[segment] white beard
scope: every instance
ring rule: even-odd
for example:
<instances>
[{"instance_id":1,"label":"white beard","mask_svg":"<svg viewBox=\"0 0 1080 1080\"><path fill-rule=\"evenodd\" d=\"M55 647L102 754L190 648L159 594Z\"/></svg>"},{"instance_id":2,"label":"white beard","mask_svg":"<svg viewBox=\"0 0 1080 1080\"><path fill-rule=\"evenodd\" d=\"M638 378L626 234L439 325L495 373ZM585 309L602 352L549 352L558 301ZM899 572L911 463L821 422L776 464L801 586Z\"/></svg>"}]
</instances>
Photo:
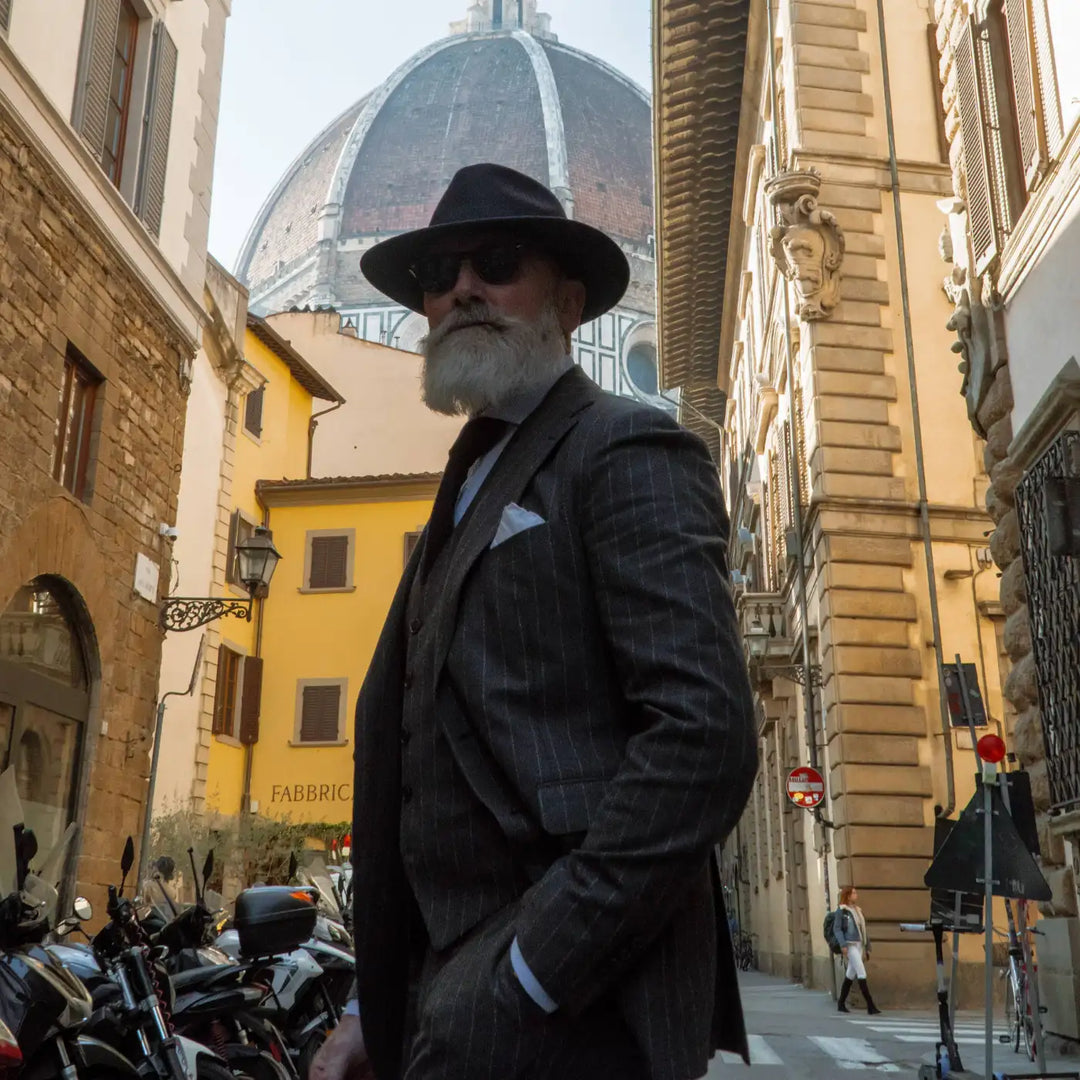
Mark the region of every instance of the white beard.
<instances>
[{"instance_id":1,"label":"white beard","mask_svg":"<svg viewBox=\"0 0 1080 1080\"><path fill-rule=\"evenodd\" d=\"M566 357L565 340L555 307L550 303L534 323L500 314L485 304L474 304L456 309L420 343L424 364L422 377L424 402L432 410L443 414L475 416L549 380Z\"/></svg>"}]
</instances>

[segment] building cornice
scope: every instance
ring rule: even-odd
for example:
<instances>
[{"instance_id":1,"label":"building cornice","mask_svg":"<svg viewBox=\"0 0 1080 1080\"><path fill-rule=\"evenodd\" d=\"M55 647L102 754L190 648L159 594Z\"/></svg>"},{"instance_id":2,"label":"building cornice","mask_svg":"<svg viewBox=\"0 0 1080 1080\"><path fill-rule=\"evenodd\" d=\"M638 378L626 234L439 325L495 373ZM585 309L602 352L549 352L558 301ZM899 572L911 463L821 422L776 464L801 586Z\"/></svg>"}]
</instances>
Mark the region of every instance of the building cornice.
<instances>
[{"instance_id":1,"label":"building cornice","mask_svg":"<svg viewBox=\"0 0 1080 1080\"><path fill-rule=\"evenodd\" d=\"M92 223L103 243L144 287L191 356L196 352L205 315L198 298L193 296L141 222L107 178L77 133L56 109L4 39L0 35L0 104L20 134L52 168L53 174Z\"/></svg>"},{"instance_id":2,"label":"building cornice","mask_svg":"<svg viewBox=\"0 0 1080 1080\"><path fill-rule=\"evenodd\" d=\"M718 370L724 297L733 293L728 253L740 246L744 227L738 212L756 121L758 79L747 65L748 58L757 64L767 51L761 42L765 31L761 7L744 0L654 0L654 160L657 218L658 347L661 385L667 390L681 385L711 385L727 391L727 370Z\"/></svg>"},{"instance_id":3,"label":"building cornice","mask_svg":"<svg viewBox=\"0 0 1080 1080\"><path fill-rule=\"evenodd\" d=\"M339 392L316 371L296 350L289 341L285 339L264 319L250 312L247 316L247 329L288 367L296 382L315 398L340 403L346 401Z\"/></svg>"},{"instance_id":4,"label":"building cornice","mask_svg":"<svg viewBox=\"0 0 1080 1080\"><path fill-rule=\"evenodd\" d=\"M350 477L314 478L305 480L277 481L261 480L256 483L256 492L260 501L268 507L278 507L409 501L434 500L441 478L440 473L421 473Z\"/></svg>"}]
</instances>

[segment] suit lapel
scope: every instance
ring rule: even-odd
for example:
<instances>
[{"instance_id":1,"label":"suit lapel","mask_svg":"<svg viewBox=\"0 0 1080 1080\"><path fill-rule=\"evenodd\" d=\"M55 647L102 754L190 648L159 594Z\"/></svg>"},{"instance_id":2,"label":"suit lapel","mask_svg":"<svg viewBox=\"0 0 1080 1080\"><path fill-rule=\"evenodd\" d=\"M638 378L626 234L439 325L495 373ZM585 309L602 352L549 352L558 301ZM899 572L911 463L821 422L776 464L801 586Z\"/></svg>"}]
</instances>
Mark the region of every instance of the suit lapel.
<instances>
[{"instance_id":1,"label":"suit lapel","mask_svg":"<svg viewBox=\"0 0 1080 1080\"><path fill-rule=\"evenodd\" d=\"M472 566L491 543L506 505L517 500L554 448L577 421L579 414L593 403L588 389L592 384L576 366L558 381L541 405L525 420L506 447L466 516L441 556L448 560L434 615L436 619L435 658L436 672L440 672L445 662L454 631L461 590Z\"/></svg>"}]
</instances>

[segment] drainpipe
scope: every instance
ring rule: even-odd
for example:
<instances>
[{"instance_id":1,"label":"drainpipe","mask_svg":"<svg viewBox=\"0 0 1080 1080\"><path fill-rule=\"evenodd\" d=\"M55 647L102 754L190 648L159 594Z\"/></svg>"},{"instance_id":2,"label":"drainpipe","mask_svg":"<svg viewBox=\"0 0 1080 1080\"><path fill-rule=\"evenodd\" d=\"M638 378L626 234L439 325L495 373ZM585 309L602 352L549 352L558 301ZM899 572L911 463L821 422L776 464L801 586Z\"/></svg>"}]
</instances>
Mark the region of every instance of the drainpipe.
<instances>
[{"instance_id":1,"label":"drainpipe","mask_svg":"<svg viewBox=\"0 0 1080 1080\"><path fill-rule=\"evenodd\" d=\"M341 408L344 403L343 398L326 410L313 414L309 420L308 431L306 472L306 479L312 479L313 440L317 429L319 419ZM264 514L269 512L264 509Z\"/></svg>"},{"instance_id":2,"label":"drainpipe","mask_svg":"<svg viewBox=\"0 0 1080 1080\"><path fill-rule=\"evenodd\" d=\"M926 483L922 433L912 326L905 243L902 217L893 107L888 59L883 0L877 0L877 7L884 101L888 138L891 180L900 280L918 486L920 526L924 546L939 691L939 706L946 766L947 804L938 816L949 817L956 807L956 797L951 722L947 709L940 618Z\"/></svg>"},{"instance_id":3,"label":"drainpipe","mask_svg":"<svg viewBox=\"0 0 1080 1080\"><path fill-rule=\"evenodd\" d=\"M253 754L254 746L250 743L244 746L244 756L243 781L241 803L241 814L246 815L250 814L251 796L251 786L253 766ZM264 618L264 602L262 598L256 600L253 596L252 603L255 609L256 635L254 654L255 658L261 658ZM261 524L269 529L270 517L269 509L256 491L256 499L263 511Z\"/></svg>"},{"instance_id":4,"label":"drainpipe","mask_svg":"<svg viewBox=\"0 0 1080 1080\"><path fill-rule=\"evenodd\" d=\"M789 473L792 479L793 522L797 545L796 576L800 614L802 663L804 673L802 685L806 735L811 767L819 769L814 688L811 672L813 663L811 654L802 495L803 478L800 472L794 410L795 406L794 350L791 327L790 301L788 284L784 279L781 284L784 312L785 363L789 408L793 426L790 448ZM774 18L772 0L766 1L769 60L769 89L773 122L772 137L774 161L778 170L783 170L787 163L780 160L778 101ZM815 822L822 829L823 885L826 910L832 910L829 859L831 848L829 830L832 826L819 809L813 811ZM833 998L837 996L836 967L830 956L829 967L832 984ZM827 737L824 712L821 721L822 752L827 759ZM828 766L826 760L822 774L825 781L826 809L830 802Z\"/></svg>"}]
</instances>

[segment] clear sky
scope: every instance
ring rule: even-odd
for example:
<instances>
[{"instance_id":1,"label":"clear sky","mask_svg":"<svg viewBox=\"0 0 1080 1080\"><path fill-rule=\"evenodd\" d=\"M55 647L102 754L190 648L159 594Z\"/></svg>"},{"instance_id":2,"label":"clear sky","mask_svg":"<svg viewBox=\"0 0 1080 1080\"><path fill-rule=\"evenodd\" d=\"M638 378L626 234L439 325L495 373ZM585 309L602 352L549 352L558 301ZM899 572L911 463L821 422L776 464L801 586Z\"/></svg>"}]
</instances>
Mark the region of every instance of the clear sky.
<instances>
[{"instance_id":1,"label":"clear sky","mask_svg":"<svg viewBox=\"0 0 1080 1080\"><path fill-rule=\"evenodd\" d=\"M263 202L290 163L327 122L380 83L413 53L447 34L450 21L463 18L470 0L284 0L235 0L228 25L210 230L210 253L231 269L247 230ZM650 0L542 0L538 8L552 15L552 30L564 42L602 58L650 90L651 86Z\"/></svg>"}]
</instances>

